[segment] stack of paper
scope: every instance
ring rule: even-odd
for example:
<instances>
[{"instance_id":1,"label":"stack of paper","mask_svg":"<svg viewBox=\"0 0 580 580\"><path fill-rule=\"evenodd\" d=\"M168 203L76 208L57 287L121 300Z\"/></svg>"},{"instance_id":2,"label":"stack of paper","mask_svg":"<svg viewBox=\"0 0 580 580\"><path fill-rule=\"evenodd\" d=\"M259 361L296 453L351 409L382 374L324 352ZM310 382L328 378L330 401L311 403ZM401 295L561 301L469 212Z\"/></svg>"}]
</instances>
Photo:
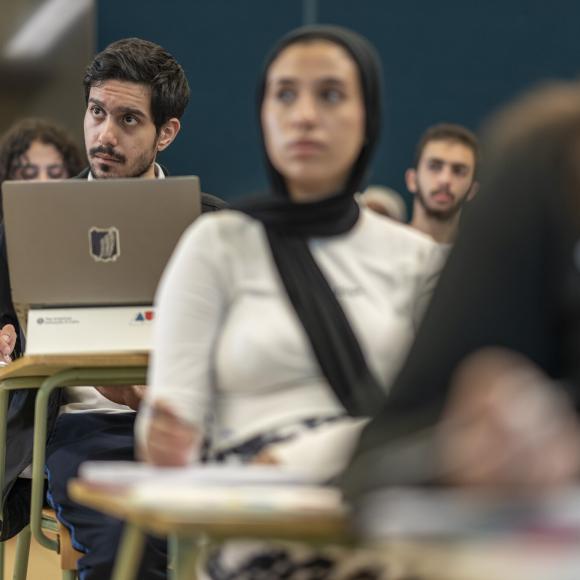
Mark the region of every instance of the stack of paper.
<instances>
[{"instance_id":1,"label":"stack of paper","mask_svg":"<svg viewBox=\"0 0 580 580\"><path fill-rule=\"evenodd\" d=\"M306 473L274 466L245 465L241 466L199 465L182 468L162 468L135 462L87 462L80 467L79 476L85 482L100 485L122 486L130 489L130 499L133 504L157 508L161 507L165 512L186 513L223 512L228 514L246 512L257 514L279 513L306 514L341 514L345 510L339 490L333 487L316 485Z\"/></svg>"},{"instance_id":2,"label":"stack of paper","mask_svg":"<svg viewBox=\"0 0 580 580\"><path fill-rule=\"evenodd\" d=\"M368 538L439 536L456 536L507 533L520 533L580 537L580 488L572 488L532 495L506 495L494 490L413 488L388 488L371 493L357 504L356 518L359 531Z\"/></svg>"},{"instance_id":3,"label":"stack of paper","mask_svg":"<svg viewBox=\"0 0 580 580\"><path fill-rule=\"evenodd\" d=\"M207 465L201 464L184 467L170 468L153 466L146 463L114 461L94 461L84 463L80 466L79 477L84 481L97 484L132 485L145 482L150 483L170 483L174 485L211 485L222 484L226 485L283 484L305 484L312 483L312 479L307 473L293 469L292 470L277 466L247 465L234 466L228 465Z\"/></svg>"},{"instance_id":4,"label":"stack of paper","mask_svg":"<svg viewBox=\"0 0 580 580\"><path fill-rule=\"evenodd\" d=\"M189 514L211 513L214 517L220 513L231 516L236 514L249 513L255 516L279 515L285 513L294 515L325 514L342 514L345 509L342 503L340 492L334 488L319 486L293 485L246 485L238 487L231 483L227 485L222 484L210 487L206 486L188 486L169 487L152 483L138 485L132 493L132 501L139 506L157 508L162 507L166 513Z\"/></svg>"}]
</instances>

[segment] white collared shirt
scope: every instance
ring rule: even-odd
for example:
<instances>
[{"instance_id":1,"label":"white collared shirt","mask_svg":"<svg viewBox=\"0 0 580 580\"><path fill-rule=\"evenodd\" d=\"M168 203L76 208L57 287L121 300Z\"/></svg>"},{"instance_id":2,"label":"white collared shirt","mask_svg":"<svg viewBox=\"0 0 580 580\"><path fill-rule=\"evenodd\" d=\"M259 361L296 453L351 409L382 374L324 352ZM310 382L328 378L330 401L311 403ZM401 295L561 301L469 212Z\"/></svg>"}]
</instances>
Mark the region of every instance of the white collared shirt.
<instances>
[{"instance_id":1,"label":"white collared shirt","mask_svg":"<svg viewBox=\"0 0 580 580\"><path fill-rule=\"evenodd\" d=\"M166 177L163 171L163 170L159 164L155 162L155 168L156 178L159 179L163 179ZM94 180L96 178L91 174L93 173L89 171L87 178L90 182L90 180Z\"/></svg>"}]
</instances>

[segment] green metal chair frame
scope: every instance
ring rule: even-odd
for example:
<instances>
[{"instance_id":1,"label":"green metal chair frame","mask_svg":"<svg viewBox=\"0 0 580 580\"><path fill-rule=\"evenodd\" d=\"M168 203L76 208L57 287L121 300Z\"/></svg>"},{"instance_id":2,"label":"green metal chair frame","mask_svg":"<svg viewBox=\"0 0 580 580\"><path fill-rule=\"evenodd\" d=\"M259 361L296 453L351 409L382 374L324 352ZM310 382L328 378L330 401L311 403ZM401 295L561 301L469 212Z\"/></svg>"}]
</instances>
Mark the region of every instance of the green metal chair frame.
<instances>
[{"instance_id":1,"label":"green metal chair frame","mask_svg":"<svg viewBox=\"0 0 580 580\"><path fill-rule=\"evenodd\" d=\"M35 406L34 442L33 449L31 507L31 523L18 536L13 580L26 580L31 535L44 547L55 552L59 552L59 543L47 535L44 530L58 532L55 521L42 515L44 499L44 471L48 416L48 403L50 395L56 388L83 386L94 384L99 385L111 385L144 384L147 372L145 367L89 367L63 370L49 377L8 378L0 383L0 489L3 489L5 477L6 437L8 401L10 391L18 389L38 389ZM0 542L0 580L4 580L4 544ZM64 569L62 575L63 580L74 580L77 571Z\"/></svg>"},{"instance_id":2,"label":"green metal chair frame","mask_svg":"<svg viewBox=\"0 0 580 580\"><path fill-rule=\"evenodd\" d=\"M34 441L32 471L31 514L31 524L19 534L13 580L26 580L30 540L32 535L43 546L52 551L58 551L58 542L47 536L43 530L54 531L54 520L47 521L42 514L44 498L44 471L49 397L56 388L82 386L89 384L105 385L143 384L146 377L146 367L88 367L70 369L58 372L50 377L13 378L0 381L0 489L4 484L8 397L11 390L26 388L38 389L35 405ZM174 565L168 570L171 580L190 580L192 571L208 546L221 538L208 538L206 534L197 531L193 536L169 535L169 559ZM145 530L129 520L125 528L113 574L113 580L134 579L144 544ZM74 580L77 575L75 570L63 570L62 580ZM4 580L3 544L0 542L0 580ZM345 543L353 544L348 536ZM328 539L322 539L319 543L326 543Z\"/></svg>"}]
</instances>

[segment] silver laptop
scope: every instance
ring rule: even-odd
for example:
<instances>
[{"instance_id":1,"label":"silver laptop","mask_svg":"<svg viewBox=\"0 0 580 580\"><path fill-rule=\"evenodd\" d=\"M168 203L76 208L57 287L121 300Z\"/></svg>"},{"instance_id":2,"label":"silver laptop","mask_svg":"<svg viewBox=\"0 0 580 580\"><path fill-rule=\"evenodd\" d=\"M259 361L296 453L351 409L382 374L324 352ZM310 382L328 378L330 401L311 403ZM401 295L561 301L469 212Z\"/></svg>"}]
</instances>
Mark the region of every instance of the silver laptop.
<instances>
[{"instance_id":1,"label":"silver laptop","mask_svg":"<svg viewBox=\"0 0 580 580\"><path fill-rule=\"evenodd\" d=\"M157 180L137 179L50 181L46 182L6 181L2 184L7 251L13 301L19 314L29 307L109 305L151 305L160 276L181 234L200 213L200 189L198 177L191 176Z\"/></svg>"}]
</instances>

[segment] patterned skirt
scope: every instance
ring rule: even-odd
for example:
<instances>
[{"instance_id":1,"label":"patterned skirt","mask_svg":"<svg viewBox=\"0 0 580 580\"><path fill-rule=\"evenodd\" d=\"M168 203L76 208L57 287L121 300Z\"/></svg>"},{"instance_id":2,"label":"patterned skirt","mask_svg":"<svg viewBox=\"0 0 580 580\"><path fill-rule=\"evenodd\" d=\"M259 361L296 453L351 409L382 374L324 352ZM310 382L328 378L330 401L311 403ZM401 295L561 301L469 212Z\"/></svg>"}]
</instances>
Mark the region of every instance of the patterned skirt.
<instances>
[{"instance_id":1,"label":"patterned skirt","mask_svg":"<svg viewBox=\"0 0 580 580\"><path fill-rule=\"evenodd\" d=\"M392 576L387 574L381 562L372 554L336 546L315 547L294 542L232 541L215 548L210 549L201 576L213 580L392 580ZM291 441L315 429L345 419L345 415L339 416L309 418L295 424L256 436L238 445L215 452L208 452L208 462L243 463L251 463L254 457L272 445Z\"/></svg>"}]
</instances>

